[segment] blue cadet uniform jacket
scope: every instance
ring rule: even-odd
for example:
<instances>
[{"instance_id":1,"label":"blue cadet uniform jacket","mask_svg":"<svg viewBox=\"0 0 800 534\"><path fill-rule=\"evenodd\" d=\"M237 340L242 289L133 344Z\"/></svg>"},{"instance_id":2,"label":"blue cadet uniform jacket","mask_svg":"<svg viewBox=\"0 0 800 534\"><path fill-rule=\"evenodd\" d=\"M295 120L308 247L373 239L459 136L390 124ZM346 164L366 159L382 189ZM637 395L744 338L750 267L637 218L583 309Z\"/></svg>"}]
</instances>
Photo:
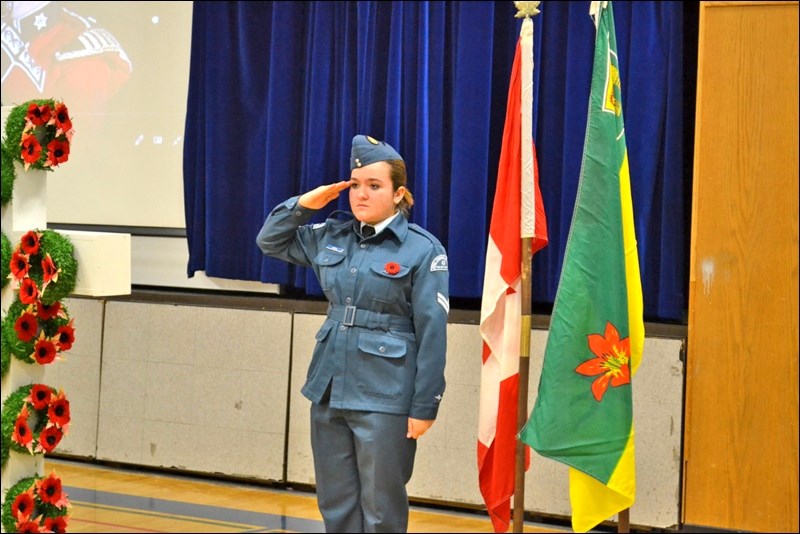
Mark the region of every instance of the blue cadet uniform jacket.
<instances>
[{"instance_id":1,"label":"blue cadet uniform jacket","mask_svg":"<svg viewBox=\"0 0 800 534\"><path fill-rule=\"evenodd\" d=\"M316 211L298 205L298 195L275 207L266 220L256 240L263 254L313 268L329 303L327 318L316 335L317 342L302 393L313 402L319 402L331 382L329 403L332 408L405 414L414 419L435 420L445 387L446 330L449 308L448 261L444 247L433 235L399 215L381 232L365 239L356 230L361 225L352 215L347 219L328 218L323 224L306 225Z\"/></svg>"}]
</instances>

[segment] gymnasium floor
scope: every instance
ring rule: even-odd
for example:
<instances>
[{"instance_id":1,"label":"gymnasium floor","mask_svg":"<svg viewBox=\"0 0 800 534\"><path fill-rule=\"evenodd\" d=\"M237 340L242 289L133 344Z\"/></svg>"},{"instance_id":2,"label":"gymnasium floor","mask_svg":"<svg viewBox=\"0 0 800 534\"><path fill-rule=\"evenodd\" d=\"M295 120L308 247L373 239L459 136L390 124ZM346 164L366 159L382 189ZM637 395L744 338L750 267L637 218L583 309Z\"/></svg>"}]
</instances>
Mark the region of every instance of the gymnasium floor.
<instances>
[{"instance_id":1,"label":"gymnasium floor","mask_svg":"<svg viewBox=\"0 0 800 534\"><path fill-rule=\"evenodd\" d=\"M149 472L114 468L65 459L46 459L45 474L55 469L73 506L67 531L76 533L167 532L193 533L256 532L324 532L323 525L312 493ZM486 512L457 512L414 506L410 515L409 532L493 532ZM524 532L570 532L570 528L530 523L525 523Z\"/></svg>"}]
</instances>

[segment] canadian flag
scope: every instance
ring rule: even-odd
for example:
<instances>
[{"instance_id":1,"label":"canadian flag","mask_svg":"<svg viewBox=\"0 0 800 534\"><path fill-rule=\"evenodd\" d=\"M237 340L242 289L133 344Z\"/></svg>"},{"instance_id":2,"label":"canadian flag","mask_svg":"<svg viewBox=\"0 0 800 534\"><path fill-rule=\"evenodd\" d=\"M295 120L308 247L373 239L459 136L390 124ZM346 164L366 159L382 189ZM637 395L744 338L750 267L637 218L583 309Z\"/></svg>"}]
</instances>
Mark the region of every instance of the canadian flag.
<instances>
[{"instance_id":1,"label":"canadian flag","mask_svg":"<svg viewBox=\"0 0 800 534\"><path fill-rule=\"evenodd\" d=\"M530 69L527 77L523 69L523 47L530 57L532 45L524 46L526 27L525 22L517 46L511 77L495 195L486 257L480 328L483 344L477 453L480 489L495 532L507 532L510 521L510 504L515 484L515 456L518 428L517 417L518 411L521 305L522 237L532 237L531 255L545 246L548 241L545 215L538 183L538 169L532 137L530 95L523 95L523 85L530 89ZM530 449L525 445L525 469L528 469ZM531 147L523 153L522 146ZM523 96L529 104L523 106Z\"/></svg>"}]
</instances>

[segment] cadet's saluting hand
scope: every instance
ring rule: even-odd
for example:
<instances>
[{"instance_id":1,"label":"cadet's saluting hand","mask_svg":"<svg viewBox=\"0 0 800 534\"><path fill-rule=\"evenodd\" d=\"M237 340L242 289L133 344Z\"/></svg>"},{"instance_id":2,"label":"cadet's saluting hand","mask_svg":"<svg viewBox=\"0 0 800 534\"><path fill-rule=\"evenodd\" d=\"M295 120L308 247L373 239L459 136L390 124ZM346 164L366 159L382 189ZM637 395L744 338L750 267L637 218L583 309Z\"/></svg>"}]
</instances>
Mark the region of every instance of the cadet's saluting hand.
<instances>
[{"instance_id":1,"label":"cadet's saluting hand","mask_svg":"<svg viewBox=\"0 0 800 534\"><path fill-rule=\"evenodd\" d=\"M350 186L350 181L349 180L331 184L323 185L305 193L299 197L298 202L302 207L312 209L320 209L324 207L330 202L338 197L341 192Z\"/></svg>"}]
</instances>

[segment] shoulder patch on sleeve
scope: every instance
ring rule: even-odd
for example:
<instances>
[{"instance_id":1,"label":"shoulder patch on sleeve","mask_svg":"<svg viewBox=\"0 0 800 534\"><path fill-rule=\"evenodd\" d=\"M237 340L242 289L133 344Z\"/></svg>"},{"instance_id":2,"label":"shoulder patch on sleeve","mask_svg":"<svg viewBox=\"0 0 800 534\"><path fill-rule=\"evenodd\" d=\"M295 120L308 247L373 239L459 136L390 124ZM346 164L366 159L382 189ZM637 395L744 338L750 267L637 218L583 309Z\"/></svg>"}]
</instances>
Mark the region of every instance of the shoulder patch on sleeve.
<instances>
[{"instance_id":1,"label":"shoulder patch on sleeve","mask_svg":"<svg viewBox=\"0 0 800 534\"><path fill-rule=\"evenodd\" d=\"M430 272L441 271L448 271L448 257L444 254L440 254L433 259L430 268Z\"/></svg>"}]
</instances>

